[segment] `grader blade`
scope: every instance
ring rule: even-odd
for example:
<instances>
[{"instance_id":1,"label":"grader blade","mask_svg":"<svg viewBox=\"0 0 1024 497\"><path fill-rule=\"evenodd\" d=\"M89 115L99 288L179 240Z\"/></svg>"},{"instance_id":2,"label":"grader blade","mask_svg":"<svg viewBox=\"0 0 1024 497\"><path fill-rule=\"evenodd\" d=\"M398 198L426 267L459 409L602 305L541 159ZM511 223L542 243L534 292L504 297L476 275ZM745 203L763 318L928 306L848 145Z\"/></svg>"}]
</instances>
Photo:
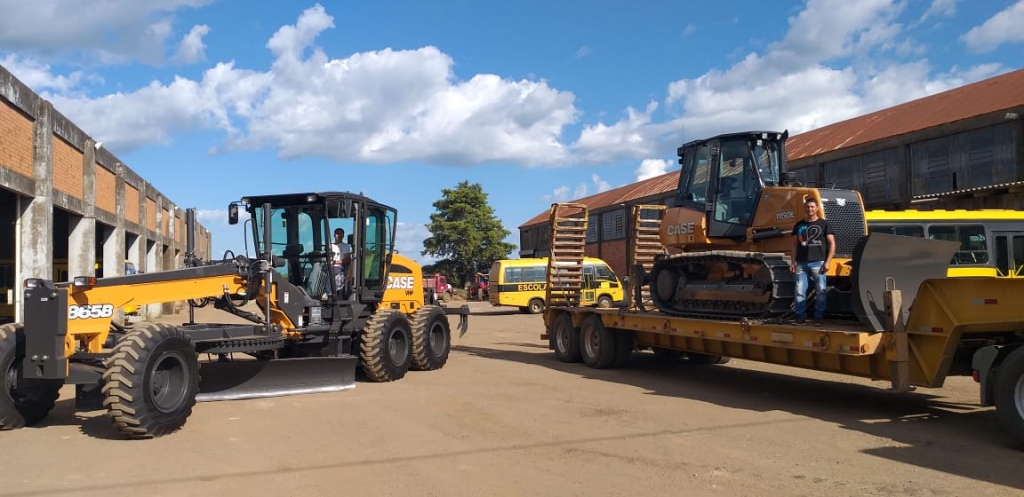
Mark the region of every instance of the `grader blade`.
<instances>
[{"instance_id":1,"label":"grader blade","mask_svg":"<svg viewBox=\"0 0 1024 497\"><path fill-rule=\"evenodd\" d=\"M960 242L876 233L872 233L859 243L853 254L851 279L852 287L852 310L862 323L875 331L886 331L885 320L884 293L887 288L887 282L891 280L895 288L903 292L903 305L901 310L905 319L919 287L923 281L930 279L945 279L953 257L960 246Z\"/></svg>"},{"instance_id":2,"label":"grader blade","mask_svg":"<svg viewBox=\"0 0 1024 497\"><path fill-rule=\"evenodd\" d=\"M346 355L337 357L314 357L261 360L246 360L202 363L200 370L199 393L195 399L200 402L262 398L340 391L355 388L355 373L358 360L355 356Z\"/></svg>"}]
</instances>

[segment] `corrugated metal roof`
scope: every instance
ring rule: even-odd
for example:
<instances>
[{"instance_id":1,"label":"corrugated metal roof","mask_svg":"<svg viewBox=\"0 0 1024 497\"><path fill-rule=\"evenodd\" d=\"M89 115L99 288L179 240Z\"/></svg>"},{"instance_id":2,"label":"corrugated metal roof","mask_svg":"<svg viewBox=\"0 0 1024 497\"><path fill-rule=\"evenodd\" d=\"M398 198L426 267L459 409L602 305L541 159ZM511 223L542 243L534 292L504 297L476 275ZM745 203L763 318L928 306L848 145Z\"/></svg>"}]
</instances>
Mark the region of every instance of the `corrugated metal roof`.
<instances>
[{"instance_id":1,"label":"corrugated metal roof","mask_svg":"<svg viewBox=\"0 0 1024 497\"><path fill-rule=\"evenodd\" d=\"M792 161L820 154L917 131L944 124L987 114L1014 109L1024 105L1024 68L1015 71L925 97L844 121L832 124L791 137L786 143L788 160Z\"/></svg>"},{"instance_id":2,"label":"corrugated metal roof","mask_svg":"<svg viewBox=\"0 0 1024 497\"><path fill-rule=\"evenodd\" d=\"M579 199L570 202L583 204L587 206L588 210L594 210L670 191L677 187L680 170L676 170L665 174ZM546 211L521 224L519 228L547 222L551 211Z\"/></svg>"},{"instance_id":3,"label":"corrugated metal roof","mask_svg":"<svg viewBox=\"0 0 1024 497\"><path fill-rule=\"evenodd\" d=\"M792 136L786 141L787 160L791 161L862 144L986 114L1014 109L1024 106L1024 68L1015 71L868 114ZM677 187L679 170L573 201L587 205L588 209L594 210L670 191ZM519 228L548 222L549 212L544 211L523 224Z\"/></svg>"}]
</instances>

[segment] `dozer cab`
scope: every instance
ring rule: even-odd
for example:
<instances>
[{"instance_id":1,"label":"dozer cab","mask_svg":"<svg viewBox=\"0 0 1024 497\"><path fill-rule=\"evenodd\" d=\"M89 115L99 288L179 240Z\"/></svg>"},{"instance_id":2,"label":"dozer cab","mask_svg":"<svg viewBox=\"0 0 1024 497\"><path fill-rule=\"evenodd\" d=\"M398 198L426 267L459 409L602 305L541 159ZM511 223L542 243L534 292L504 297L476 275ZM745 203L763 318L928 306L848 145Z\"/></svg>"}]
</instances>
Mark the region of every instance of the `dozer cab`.
<instances>
[{"instance_id":1,"label":"dozer cab","mask_svg":"<svg viewBox=\"0 0 1024 497\"><path fill-rule=\"evenodd\" d=\"M400 380L408 370L434 370L445 366L450 349L449 313L460 315L459 332L465 333L468 310L425 305L420 266L393 251L397 217L396 210L363 196L346 193L305 193L246 197L229 205L229 223L237 225L241 208L251 214L251 234L256 257L225 252L223 260L203 261L194 256L195 210L186 213L187 249L184 269L102 278L79 276L64 284L34 277L25 281L24 322L0 326L0 430L35 424L47 416L65 384L76 384L76 406L88 409L106 409L118 431L128 438L149 438L170 433L183 427L197 401L229 400L345 390L354 387L358 367L371 382ZM111 325L116 308L188 300L190 322L179 325L147 323L128 330ZM330 234L340 225L350 232L352 260L343 277L334 277ZM195 323L195 308L209 305L247 320L249 324Z\"/></svg>"},{"instance_id":2,"label":"dozer cab","mask_svg":"<svg viewBox=\"0 0 1024 497\"><path fill-rule=\"evenodd\" d=\"M658 237L669 253L657 257L649 274L635 267L641 282L650 282L651 300L658 310L669 315L726 319L783 318L792 312L796 281L790 270L792 228L803 216L803 204L808 198L818 201L820 216L830 223L836 238L835 256L828 270L828 317L858 320L876 330L884 329L881 297L887 284L893 282L913 292L924 279L943 276L949 263L946 246L908 237L868 237L862 198L858 191L799 185L785 167L785 143L789 132L753 131L725 134L684 144L677 150L681 167L677 197L664 213ZM809 294L808 305L816 297ZM874 263L883 260L887 263L883 266Z\"/></svg>"}]
</instances>

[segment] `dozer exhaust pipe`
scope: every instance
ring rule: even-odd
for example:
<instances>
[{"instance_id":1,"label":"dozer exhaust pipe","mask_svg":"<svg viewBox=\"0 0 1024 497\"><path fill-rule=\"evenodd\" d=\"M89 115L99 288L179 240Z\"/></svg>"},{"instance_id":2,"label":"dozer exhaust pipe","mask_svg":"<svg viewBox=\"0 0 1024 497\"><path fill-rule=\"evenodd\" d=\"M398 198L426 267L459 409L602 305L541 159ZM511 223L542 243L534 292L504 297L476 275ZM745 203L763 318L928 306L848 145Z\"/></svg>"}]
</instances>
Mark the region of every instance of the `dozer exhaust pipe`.
<instances>
[{"instance_id":1,"label":"dozer exhaust pipe","mask_svg":"<svg viewBox=\"0 0 1024 497\"><path fill-rule=\"evenodd\" d=\"M884 298L887 280L891 279L906 297L915 295L923 281L930 279L945 279L953 257L960 247L960 242L876 233L861 239L853 253L851 281L852 287L852 310L861 322L875 332L887 331ZM905 320L914 299L905 297L901 311Z\"/></svg>"}]
</instances>

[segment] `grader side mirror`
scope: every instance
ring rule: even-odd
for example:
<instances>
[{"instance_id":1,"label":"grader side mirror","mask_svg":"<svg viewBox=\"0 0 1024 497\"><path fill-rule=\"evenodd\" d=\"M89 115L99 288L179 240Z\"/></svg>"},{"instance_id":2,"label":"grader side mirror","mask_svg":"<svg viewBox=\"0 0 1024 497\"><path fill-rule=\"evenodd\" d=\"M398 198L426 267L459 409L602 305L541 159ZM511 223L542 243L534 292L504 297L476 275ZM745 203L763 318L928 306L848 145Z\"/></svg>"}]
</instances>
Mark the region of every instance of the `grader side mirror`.
<instances>
[{"instance_id":1,"label":"grader side mirror","mask_svg":"<svg viewBox=\"0 0 1024 497\"><path fill-rule=\"evenodd\" d=\"M228 210L229 224L234 225L238 223L238 205L233 203L229 205Z\"/></svg>"}]
</instances>

